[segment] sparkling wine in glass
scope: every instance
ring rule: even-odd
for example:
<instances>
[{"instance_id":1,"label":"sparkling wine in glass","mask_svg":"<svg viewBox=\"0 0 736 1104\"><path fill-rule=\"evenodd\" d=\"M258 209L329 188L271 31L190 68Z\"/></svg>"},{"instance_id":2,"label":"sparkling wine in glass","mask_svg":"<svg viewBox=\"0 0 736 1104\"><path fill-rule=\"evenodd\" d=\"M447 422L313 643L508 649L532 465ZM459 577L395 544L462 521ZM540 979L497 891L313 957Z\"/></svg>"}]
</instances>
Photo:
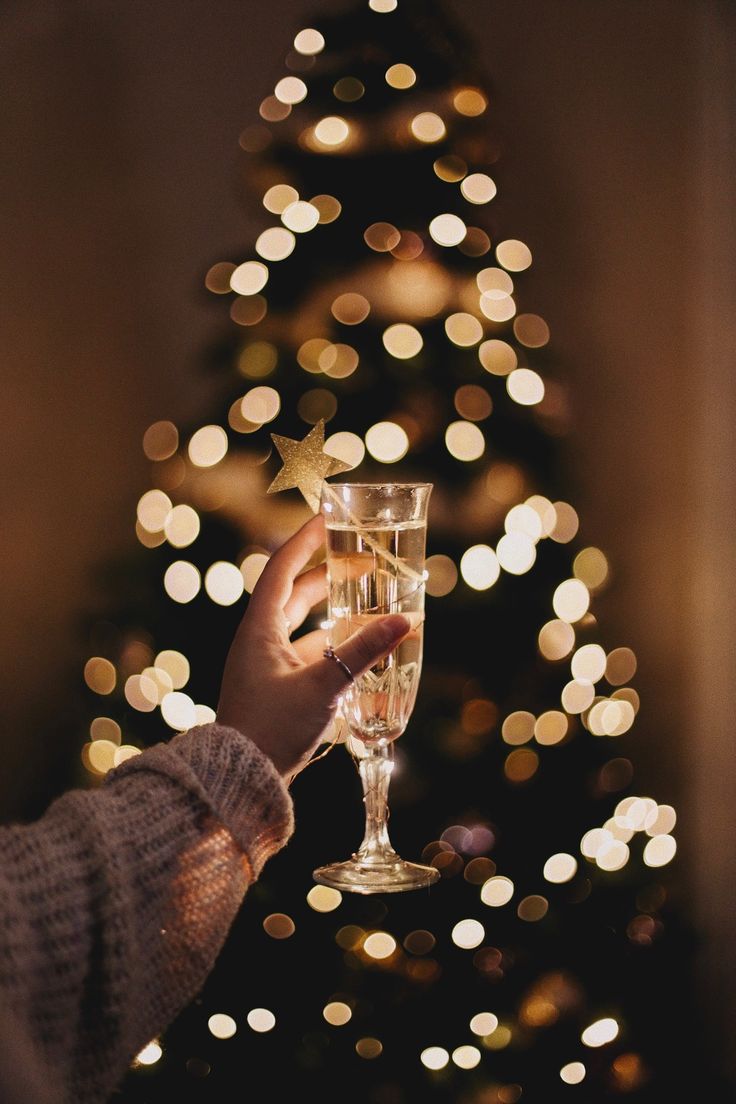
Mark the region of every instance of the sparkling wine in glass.
<instances>
[{"instance_id":1,"label":"sparkling wine in glass","mask_svg":"<svg viewBox=\"0 0 736 1104\"><path fill-rule=\"evenodd\" d=\"M432 485L424 484L323 484L321 508L326 524L330 646L338 650L341 642L374 619L396 612L407 615L412 629L397 647L345 689L339 709L349 731L348 742L358 766L363 788L366 820L364 840L350 859L318 868L313 874L316 881L344 891L375 893L399 892L429 885L439 877L436 868L406 861L395 852L388 837L388 787L394 764L393 741L404 732L414 706L421 672L424 620L424 575L427 507Z\"/></svg>"}]
</instances>

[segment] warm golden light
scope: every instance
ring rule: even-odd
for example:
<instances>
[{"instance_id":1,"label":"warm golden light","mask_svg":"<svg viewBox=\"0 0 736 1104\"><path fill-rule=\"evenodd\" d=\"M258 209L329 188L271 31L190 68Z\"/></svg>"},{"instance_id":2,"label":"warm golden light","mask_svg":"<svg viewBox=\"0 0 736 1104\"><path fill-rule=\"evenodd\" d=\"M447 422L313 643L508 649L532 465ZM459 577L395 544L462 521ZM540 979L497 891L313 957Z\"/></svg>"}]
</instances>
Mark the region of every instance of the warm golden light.
<instances>
[{"instance_id":1,"label":"warm golden light","mask_svg":"<svg viewBox=\"0 0 736 1104\"><path fill-rule=\"evenodd\" d=\"M369 247L376 252L389 252L398 246L401 240L401 233L393 224L382 222L376 222L367 227L364 233L364 239Z\"/></svg>"},{"instance_id":2,"label":"warm golden light","mask_svg":"<svg viewBox=\"0 0 736 1104\"><path fill-rule=\"evenodd\" d=\"M535 564L537 552L534 541L524 532L515 531L506 534L499 539L496 550L499 563L504 570L511 574L520 575L528 571Z\"/></svg>"},{"instance_id":3,"label":"warm golden light","mask_svg":"<svg viewBox=\"0 0 736 1104\"><path fill-rule=\"evenodd\" d=\"M362 439L354 433L347 431L339 431L326 439L323 451L329 455L334 457L355 468L363 461L366 449Z\"/></svg>"},{"instance_id":4,"label":"warm golden light","mask_svg":"<svg viewBox=\"0 0 736 1104\"><path fill-rule=\"evenodd\" d=\"M560 1077L563 1082L567 1084L574 1085L581 1083L584 1079L586 1075L586 1069L583 1063L576 1061L567 1064L560 1069Z\"/></svg>"},{"instance_id":5,"label":"warm golden light","mask_svg":"<svg viewBox=\"0 0 736 1104\"><path fill-rule=\"evenodd\" d=\"M447 1066L450 1060L449 1052L444 1048L437 1046L431 1046L423 1050L420 1057L422 1063L427 1069L435 1071L441 1070Z\"/></svg>"},{"instance_id":6,"label":"warm golden light","mask_svg":"<svg viewBox=\"0 0 736 1104\"><path fill-rule=\"evenodd\" d=\"M359 362L359 355L355 348L345 343L331 343L319 354L318 363L322 372L329 377L340 379L348 377L357 369Z\"/></svg>"},{"instance_id":7,"label":"warm golden light","mask_svg":"<svg viewBox=\"0 0 736 1104\"><path fill-rule=\"evenodd\" d=\"M595 861L599 868L611 872L621 869L625 866L630 857L630 852L626 843L616 838L604 842L596 849Z\"/></svg>"},{"instance_id":8,"label":"warm golden light","mask_svg":"<svg viewBox=\"0 0 736 1104\"><path fill-rule=\"evenodd\" d=\"M395 323L387 328L383 333L382 337L383 345L390 354L398 359L408 359L418 354L423 346L423 339L420 331L413 326L405 323Z\"/></svg>"},{"instance_id":9,"label":"warm golden light","mask_svg":"<svg viewBox=\"0 0 736 1104\"><path fill-rule=\"evenodd\" d=\"M607 581L609 573L609 565L606 557L600 549L591 546L584 549L575 556L573 563L573 574L578 578L592 591L599 589Z\"/></svg>"},{"instance_id":10,"label":"warm golden light","mask_svg":"<svg viewBox=\"0 0 736 1104\"><path fill-rule=\"evenodd\" d=\"M513 400L521 405L529 406L539 404L544 397L545 391L543 379L534 371L527 368L517 368L508 375L506 384L508 393Z\"/></svg>"},{"instance_id":11,"label":"warm golden light","mask_svg":"<svg viewBox=\"0 0 736 1104\"><path fill-rule=\"evenodd\" d=\"M398 0L369 0L369 7L374 11L378 13L389 13L395 10L398 6Z\"/></svg>"},{"instance_id":12,"label":"warm golden light","mask_svg":"<svg viewBox=\"0 0 736 1104\"><path fill-rule=\"evenodd\" d=\"M231 305L230 316L235 323L242 326L253 326L259 323L265 316L267 312L267 301L263 296L257 294L250 296L237 298Z\"/></svg>"},{"instance_id":13,"label":"warm golden light","mask_svg":"<svg viewBox=\"0 0 736 1104\"><path fill-rule=\"evenodd\" d=\"M500 264L506 269L512 271L521 271L527 269L532 263L531 251L523 242L513 239L500 242L496 248L496 256Z\"/></svg>"},{"instance_id":14,"label":"warm golden light","mask_svg":"<svg viewBox=\"0 0 736 1104\"><path fill-rule=\"evenodd\" d=\"M485 930L483 926L479 921L472 919L465 919L455 924L450 935L454 944L462 949L473 949L479 946L482 942L485 936Z\"/></svg>"},{"instance_id":15,"label":"warm golden light","mask_svg":"<svg viewBox=\"0 0 736 1104\"><path fill-rule=\"evenodd\" d=\"M333 1001L324 1006L322 1014L324 1019L332 1026L343 1026L349 1022L352 1017L352 1010L349 1005L341 1001Z\"/></svg>"},{"instance_id":16,"label":"warm golden light","mask_svg":"<svg viewBox=\"0 0 736 1104\"><path fill-rule=\"evenodd\" d=\"M499 339L491 339L482 343L479 349L479 357L482 367L489 373L494 375L505 376L512 372L517 366L517 357L515 352L509 344Z\"/></svg>"},{"instance_id":17,"label":"warm golden light","mask_svg":"<svg viewBox=\"0 0 736 1104\"><path fill-rule=\"evenodd\" d=\"M210 1032L215 1038L222 1039L227 1039L232 1037L236 1034L237 1028L236 1021L230 1015L223 1013L215 1013L208 1018L208 1027Z\"/></svg>"},{"instance_id":18,"label":"warm golden light","mask_svg":"<svg viewBox=\"0 0 736 1104\"><path fill-rule=\"evenodd\" d=\"M108 695L114 691L116 684L116 669L110 661L102 657L91 657L84 666L84 679L88 687L96 693L102 695Z\"/></svg>"},{"instance_id":19,"label":"warm golden light","mask_svg":"<svg viewBox=\"0 0 736 1104\"><path fill-rule=\"evenodd\" d=\"M294 48L301 54L309 56L315 55L323 50L325 44L325 40L323 36L318 30L311 28L305 28L298 32L293 41Z\"/></svg>"},{"instance_id":20,"label":"warm golden light","mask_svg":"<svg viewBox=\"0 0 736 1104\"><path fill-rule=\"evenodd\" d=\"M594 686L590 682L581 680L572 680L564 686L561 695L561 703L566 712L573 714L580 714L592 704L595 694Z\"/></svg>"},{"instance_id":21,"label":"warm golden light","mask_svg":"<svg viewBox=\"0 0 736 1104\"><path fill-rule=\"evenodd\" d=\"M525 313L518 315L513 324L514 333L520 344L530 348L542 347L549 342L550 336L549 326L539 315Z\"/></svg>"},{"instance_id":22,"label":"warm golden light","mask_svg":"<svg viewBox=\"0 0 736 1104\"><path fill-rule=\"evenodd\" d=\"M150 1042L139 1051L134 1060L134 1065L150 1066L159 1061L163 1054L163 1050L160 1044L156 1039Z\"/></svg>"},{"instance_id":23,"label":"warm golden light","mask_svg":"<svg viewBox=\"0 0 736 1104\"><path fill-rule=\"evenodd\" d=\"M272 1030L276 1023L276 1019L274 1015L270 1010L263 1008L254 1008L249 1011L247 1015L247 1022L251 1029L258 1033L264 1033Z\"/></svg>"},{"instance_id":24,"label":"warm golden light","mask_svg":"<svg viewBox=\"0 0 736 1104\"><path fill-rule=\"evenodd\" d=\"M500 323L510 320L516 312L516 305L512 296L502 292L483 292L480 297L479 306L482 313L491 321Z\"/></svg>"},{"instance_id":25,"label":"warm golden light","mask_svg":"<svg viewBox=\"0 0 736 1104\"><path fill-rule=\"evenodd\" d=\"M263 99L259 107L259 113L264 120L268 122L278 122L288 117L292 110L291 105L283 103L274 94Z\"/></svg>"},{"instance_id":26,"label":"warm golden light","mask_svg":"<svg viewBox=\"0 0 736 1104\"><path fill-rule=\"evenodd\" d=\"M496 186L491 177L481 173L473 173L465 177L461 184L461 192L465 199L474 204L481 205L490 202L495 196L497 192Z\"/></svg>"},{"instance_id":27,"label":"warm golden light","mask_svg":"<svg viewBox=\"0 0 736 1104\"><path fill-rule=\"evenodd\" d=\"M553 528L549 534L552 540L559 543L566 543L572 540L578 531L579 523L578 515L572 506L565 502L559 501L553 504L556 520Z\"/></svg>"},{"instance_id":28,"label":"warm golden light","mask_svg":"<svg viewBox=\"0 0 736 1104\"><path fill-rule=\"evenodd\" d=\"M152 712L159 703L159 697L158 688L154 680L144 675L130 675L126 680L124 688L124 694L127 701L133 708L141 712Z\"/></svg>"},{"instance_id":29,"label":"warm golden light","mask_svg":"<svg viewBox=\"0 0 736 1104\"><path fill-rule=\"evenodd\" d=\"M453 104L456 111L461 114L467 116L477 116L483 113L486 109L488 101L485 95L478 89L469 87L458 90L453 97Z\"/></svg>"},{"instance_id":30,"label":"warm golden light","mask_svg":"<svg viewBox=\"0 0 736 1104\"><path fill-rule=\"evenodd\" d=\"M372 1037L363 1037L356 1042L355 1049L359 1057L367 1060L371 1060L380 1056L383 1050L383 1046L379 1039ZM397 0L393 0L394 4ZM390 3L390 0L385 1Z\"/></svg>"},{"instance_id":31,"label":"warm golden light","mask_svg":"<svg viewBox=\"0 0 736 1104\"><path fill-rule=\"evenodd\" d=\"M220 462L226 454L228 449L228 439L226 431L220 425L206 425L197 430L190 439L188 446L188 452L189 458L194 465L200 467L211 467Z\"/></svg>"},{"instance_id":32,"label":"warm golden light","mask_svg":"<svg viewBox=\"0 0 736 1104\"><path fill-rule=\"evenodd\" d=\"M573 856L567 853L561 852L552 855L545 862L543 870L543 875L546 880L554 884L562 884L571 880L577 871L578 866L577 861Z\"/></svg>"},{"instance_id":33,"label":"warm golden light","mask_svg":"<svg viewBox=\"0 0 736 1104\"><path fill-rule=\"evenodd\" d=\"M515 783L523 783L529 780L536 772L539 766L539 757L536 752L527 748L518 748L508 754L504 763L504 774L509 781Z\"/></svg>"},{"instance_id":34,"label":"warm golden light","mask_svg":"<svg viewBox=\"0 0 736 1104\"><path fill-rule=\"evenodd\" d=\"M328 116L321 119L314 127L314 138L321 144L328 147L337 147L346 141L350 134L350 127L347 121L341 116Z\"/></svg>"},{"instance_id":35,"label":"warm golden light","mask_svg":"<svg viewBox=\"0 0 736 1104\"><path fill-rule=\"evenodd\" d=\"M454 396L454 406L462 418L472 421L480 421L486 419L491 414L493 407L491 397L486 389L474 384L464 384L457 389Z\"/></svg>"},{"instance_id":36,"label":"warm golden light","mask_svg":"<svg viewBox=\"0 0 736 1104\"><path fill-rule=\"evenodd\" d=\"M269 273L267 266L257 261L248 261L238 266L232 274L230 282L231 289L242 296L250 296L260 292L267 282Z\"/></svg>"},{"instance_id":37,"label":"warm golden light","mask_svg":"<svg viewBox=\"0 0 736 1104\"><path fill-rule=\"evenodd\" d=\"M481 1060L481 1054L477 1047L466 1044L458 1047L452 1052L452 1060L460 1069L472 1069L478 1066Z\"/></svg>"},{"instance_id":38,"label":"warm golden light","mask_svg":"<svg viewBox=\"0 0 736 1104\"><path fill-rule=\"evenodd\" d=\"M427 111L417 115L411 120L410 127L411 133L420 141L428 144L437 142L444 138L446 134L445 124L441 117L435 113Z\"/></svg>"},{"instance_id":39,"label":"warm golden light","mask_svg":"<svg viewBox=\"0 0 736 1104\"><path fill-rule=\"evenodd\" d=\"M338 908L342 901L342 895L339 891L323 885L315 885L309 891L306 898L307 902L312 909L321 913L326 913L331 912Z\"/></svg>"},{"instance_id":40,"label":"warm golden light","mask_svg":"<svg viewBox=\"0 0 736 1104\"><path fill-rule=\"evenodd\" d=\"M143 529L149 532L155 533L163 530L167 518L172 508L172 501L163 491L156 489L145 492L141 497L137 506L137 519Z\"/></svg>"},{"instance_id":41,"label":"warm golden light","mask_svg":"<svg viewBox=\"0 0 736 1104\"><path fill-rule=\"evenodd\" d=\"M586 1027L581 1036L581 1040L584 1045L594 1048L602 1046L614 1040L619 1035L619 1027L617 1021L611 1017L607 1017L602 1019L598 1020Z\"/></svg>"},{"instance_id":42,"label":"warm golden light","mask_svg":"<svg viewBox=\"0 0 736 1104\"><path fill-rule=\"evenodd\" d=\"M552 746L563 741L569 730L569 721L565 714L557 710L544 711L536 720L534 728L534 737L541 746Z\"/></svg>"},{"instance_id":43,"label":"warm golden light","mask_svg":"<svg viewBox=\"0 0 736 1104\"><path fill-rule=\"evenodd\" d=\"M637 667L637 660L633 650L627 647L621 647L612 650L607 657L605 673L607 681L612 685L619 686L629 681L635 674Z\"/></svg>"},{"instance_id":44,"label":"warm golden light","mask_svg":"<svg viewBox=\"0 0 736 1104\"><path fill-rule=\"evenodd\" d=\"M502 876L493 876L484 883L481 889L480 898L482 902L490 907L501 907L506 904L512 899L514 892L514 885L510 878Z\"/></svg>"},{"instance_id":45,"label":"warm golden light","mask_svg":"<svg viewBox=\"0 0 736 1104\"><path fill-rule=\"evenodd\" d=\"M580 580L571 578L563 582L555 589L552 603L555 612L560 619L566 622L573 623L580 620L588 610L590 601L590 595L586 587Z\"/></svg>"},{"instance_id":46,"label":"warm golden light","mask_svg":"<svg viewBox=\"0 0 736 1104\"><path fill-rule=\"evenodd\" d=\"M463 240L467 232L467 227L461 218L451 213L443 213L433 218L429 225L429 233L433 240L439 245L446 247L456 246Z\"/></svg>"},{"instance_id":47,"label":"warm golden light","mask_svg":"<svg viewBox=\"0 0 736 1104\"><path fill-rule=\"evenodd\" d=\"M289 230L283 227L272 227L260 233L255 244L255 251L266 260L275 262L286 258L293 252L296 242L294 234Z\"/></svg>"},{"instance_id":48,"label":"warm golden light","mask_svg":"<svg viewBox=\"0 0 736 1104\"><path fill-rule=\"evenodd\" d=\"M385 76L386 82L392 87L399 90L407 89L411 87L416 83L417 77L416 73L412 67L403 63L396 63L387 70Z\"/></svg>"},{"instance_id":49,"label":"warm golden light","mask_svg":"<svg viewBox=\"0 0 736 1104\"><path fill-rule=\"evenodd\" d=\"M281 219L287 229L296 233L305 233L315 228L320 220L320 213L317 208L307 201L298 200L285 208L281 214Z\"/></svg>"},{"instance_id":50,"label":"warm golden light","mask_svg":"<svg viewBox=\"0 0 736 1104\"><path fill-rule=\"evenodd\" d=\"M289 185L285 184L278 184L269 188L263 196L263 206L272 213L280 215L286 207L299 200L299 195L296 189Z\"/></svg>"},{"instance_id":51,"label":"warm golden light","mask_svg":"<svg viewBox=\"0 0 736 1104\"><path fill-rule=\"evenodd\" d=\"M186 561L175 561L166 570L164 577L164 588L171 599L182 604L190 602L199 592L201 585L201 578L199 570L192 564Z\"/></svg>"},{"instance_id":52,"label":"warm golden light","mask_svg":"<svg viewBox=\"0 0 736 1104\"><path fill-rule=\"evenodd\" d=\"M143 437L143 450L147 458L153 461L161 461L173 455L177 451L179 440L178 430L171 421L158 421L149 426Z\"/></svg>"},{"instance_id":53,"label":"warm golden light","mask_svg":"<svg viewBox=\"0 0 736 1104\"><path fill-rule=\"evenodd\" d=\"M390 957L396 951L397 945L396 940L388 932L376 931L367 936L363 943L363 951L371 958L378 960L382 960Z\"/></svg>"},{"instance_id":54,"label":"warm golden light","mask_svg":"<svg viewBox=\"0 0 736 1104\"><path fill-rule=\"evenodd\" d=\"M241 401L241 411L244 418L250 422L259 424L264 424L275 419L281 408L281 402L279 394L274 388L266 386L257 386L248 391Z\"/></svg>"},{"instance_id":55,"label":"warm golden light","mask_svg":"<svg viewBox=\"0 0 736 1104\"><path fill-rule=\"evenodd\" d=\"M180 548L186 547L193 543L200 531L200 522L199 515L190 505L180 504L173 508L167 516L164 526L165 537L173 547Z\"/></svg>"},{"instance_id":56,"label":"warm golden light","mask_svg":"<svg viewBox=\"0 0 736 1104\"><path fill-rule=\"evenodd\" d=\"M442 156L435 161L433 166L435 174L444 181L454 183L460 181L467 174L467 164L463 159L455 155L450 154Z\"/></svg>"},{"instance_id":57,"label":"warm golden light","mask_svg":"<svg viewBox=\"0 0 736 1104\"><path fill-rule=\"evenodd\" d=\"M455 344L462 347L469 347L478 343L483 338L483 329L479 320L474 316L465 312L459 312L449 316L445 322L445 331L449 339Z\"/></svg>"},{"instance_id":58,"label":"warm golden light","mask_svg":"<svg viewBox=\"0 0 736 1104\"><path fill-rule=\"evenodd\" d=\"M283 913L273 913L266 917L263 922L264 931L272 938L279 940L290 938L294 934L296 927L291 917Z\"/></svg>"},{"instance_id":59,"label":"warm golden light","mask_svg":"<svg viewBox=\"0 0 736 1104\"><path fill-rule=\"evenodd\" d=\"M482 1012L474 1015L471 1019L469 1025L472 1032L477 1035L484 1036L491 1034L497 1027L499 1022L498 1018L495 1014L488 1012Z\"/></svg>"},{"instance_id":60,"label":"warm golden light","mask_svg":"<svg viewBox=\"0 0 736 1104\"><path fill-rule=\"evenodd\" d=\"M575 632L571 625L563 620L556 619L545 624L540 631L538 638L538 644L541 654L550 661L556 661L564 658L572 651L575 641Z\"/></svg>"},{"instance_id":61,"label":"warm golden light","mask_svg":"<svg viewBox=\"0 0 736 1104\"><path fill-rule=\"evenodd\" d=\"M526 743L531 739L534 733L535 715L527 711L519 710L511 713L506 717L502 725L501 734L505 743L516 746Z\"/></svg>"},{"instance_id":62,"label":"warm golden light","mask_svg":"<svg viewBox=\"0 0 736 1104\"><path fill-rule=\"evenodd\" d=\"M227 606L234 604L242 595L244 587L244 579L242 573L235 564L223 561L218 561L210 566L205 575L204 583L205 589L210 598L218 605Z\"/></svg>"},{"instance_id":63,"label":"warm golden light","mask_svg":"<svg viewBox=\"0 0 736 1104\"><path fill-rule=\"evenodd\" d=\"M588 644L578 649L572 657L571 666L571 672L576 679L585 680L595 683L602 678L606 668L606 653L600 645L594 644Z\"/></svg>"},{"instance_id":64,"label":"warm golden light","mask_svg":"<svg viewBox=\"0 0 736 1104\"><path fill-rule=\"evenodd\" d=\"M649 836L654 836L668 834L674 829L677 819L676 810L670 805L662 804L647 811L643 824L644 829Z\"/></svg>"},{"instance_id":65,"label":"warm golden light","mask_svg":"<svg viewBox=\"0 0 736 1104\"><path fill-rule=\"evenodd\" d=\"M367 298L361 294L348 292L340 295L332 302L331 311L336 320L346 325L357 325L366 319L370 311L370 304Z\"/></svg>"},{"instance_id":66,"label":"warm golden light","mask_svg":"<svg viewBox=\"0 0 736 1104\"><path fill-rule=\"evenodd\" d=\"M186 694L179 691L174 691L165 695L160 706L162 716L165 722L172 728L179 731L184 731L196 725L197 721L195 702Z\"/></svg>"},{"instance_id":67,"label":"warm golden light","mask_svg":"<svg viewBox=\"0 0 736 1104\"><path fill-rule=\"evenodd\" d=\"M292 105L302 102L306 98L308 90L304 81L297 77L293 76L288 76L279 80L275 86L274 93L277 99L282 103Z\"/></svg>"},{"instance_id":68,"label":"warm golden light","mask_svg":"<svg viewBox=\"0 0 736 1104\"><path fill-rule=\"evenodd\" d=\"M102 716L93 719L90 725L90 736L92 741L100 739L105 739L116 745L120 745L122 737L122 732L119 724L111 718Z\"/></svg>"},{"instance_id":69,"label":"warm golden light","mask_svg":"<svg viewBox=\"0 0 736 1104\"><path fill-rule=\"evenodd\" d=\"M526 503L514 506L506 515L504 522L504 527L507 533L520 532L535 543L542 538L542 520L538 512Z\"/></svg>"},{"instance_id":70,"label":"warm golden light","mask_svg":"<svg viewBox=\"0 0 736 1104\"><path fill-rule=\"evenodd\" d=\"M445 435L445 443L448 450L455 459L467 462L478 459L485 450L485 439L483 433L475 423L467 421L455 421L448 426Z\"/></svg>"},{"instance_id":71,"label":"warm golden light","mask_svg":"<svg viewBox=\"0 0 736 1104\"><path fill-rule=\"evenodd\" d=\"M175 650L167 649L158 653L154 660L155 668L165 671L168 675L171 681L173 689L180 689L184 687L190 678L190 664L186 657L181 653Z\"/></svg>"},{"instance_id":72,"label":"warm golden light","mask_svg":"<svg viewBox=\"0 0 736 1104\"><path fill-rule=\"evenodd\" d=\"M478 590L485 590L491 587L497 580L500 574L500 566L495 552L488 545L478 544L467 549L461 558L460 569L464 581L472 588Z\"/></svg>"},{"instance_id":73,"label":"warm golden light","mask_svg":"<svg viewBox=\"0 0 736 1104\"><path fill-rule=\"evenodd\" d=\"M365 436L365 444L370 454L377 460L383 463L394 463L401 459L408 451L409 443L408 437L404 429L396 423L386 421L377 423L370 427Z\"/></svg>"},{"instance_id":74,"label":"warm golden light","mask_svg":"<svg viewBox=\"0 0 736 1104\"><path fill-rule=\"evenodd\" d=\"M333 196L325 194L321 194L311 197L310 204L318 210L320 224L328 224L336 220L339 216L342 210L342 206L338 200Z\"/></svg>"},{"instance_id":75,"label":"warm golden light","mask_svg":"<svg viewBox=\"0 0 736 1104\"><path fill-rule=\"evenodd\" d=\"M434 597L442 597L450 593L457 583L458 573L457 567L450 557L442 554L437 554L427 558L425 568L427 573L426 586L426 593Z\"/></svg>"},{"instance_id":76,"label":"warm golden light","mask_svg":"<svg viewBox=\"0 0 736 1104\"><path fill-rule=\"evenodd\" d=\"M304 370L314 374L321 374L322 370L319 363L319 359L322 353L331 346L331 342L324 338L311 338L304 342L299 348L297 352L297 361Z\"/></svg>"},{"instance_id":77,"label":"warm golden light","mask_svg":"<svg viewBox=\"0 0 736 1104\"><path fill-rule=\"evenodd\" d=\"M668 834L654 835L647 843L644 849L643 856L644 863L650 867L661 867L670 862L675 857L677 846L674 837Z\"/></svg>"}]
</instances>

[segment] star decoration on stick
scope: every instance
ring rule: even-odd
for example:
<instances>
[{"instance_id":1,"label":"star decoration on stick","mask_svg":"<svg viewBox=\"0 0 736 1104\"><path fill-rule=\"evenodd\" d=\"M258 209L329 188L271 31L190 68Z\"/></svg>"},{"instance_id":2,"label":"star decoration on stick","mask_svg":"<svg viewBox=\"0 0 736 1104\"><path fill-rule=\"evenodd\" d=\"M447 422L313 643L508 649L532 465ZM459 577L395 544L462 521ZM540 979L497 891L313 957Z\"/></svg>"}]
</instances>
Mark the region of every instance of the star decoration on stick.
<instances>
[{"instance_id":1,"label":"star decoration on stick","mask_svg":"<svg viewBox=\"0 0 736 1104\"><path fill-rule=\"evenodd\" d=\"M350 469L351 465L329 455L324 452L324 437L325 423L321 418L302 441L298 441L272 433L271 437L284 463L281 469L268 488L268 494L294 487L298 488L313 511L318 513L322 483L325 479Z\"/></svg>"}]
</instances>

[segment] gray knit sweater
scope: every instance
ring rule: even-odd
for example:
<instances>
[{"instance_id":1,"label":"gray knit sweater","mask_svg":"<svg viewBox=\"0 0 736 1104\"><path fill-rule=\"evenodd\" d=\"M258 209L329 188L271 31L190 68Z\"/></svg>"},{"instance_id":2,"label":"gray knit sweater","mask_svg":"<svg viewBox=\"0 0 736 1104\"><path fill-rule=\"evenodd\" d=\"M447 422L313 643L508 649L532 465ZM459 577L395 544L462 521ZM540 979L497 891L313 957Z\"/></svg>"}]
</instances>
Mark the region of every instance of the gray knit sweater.
<instances>
[{"instance_id":1,"label":"gray knit sweater","mask_svg":"<svg viewBox=\"0 0 736 1104\"><path fill-rule=\"evenodd\" d=\"M34 824L0 828L0 1103L10 1104L97 1104L108 1099L138 1051L165 1028L200 990L217 957L248 886L256 880L267 858L285 844L293 829L291 797L272 763L251 741L233 729L213 724L193 729L149 749L111 772L98 790L75 790L59 797Z\"/></svg>"}]
</instances>

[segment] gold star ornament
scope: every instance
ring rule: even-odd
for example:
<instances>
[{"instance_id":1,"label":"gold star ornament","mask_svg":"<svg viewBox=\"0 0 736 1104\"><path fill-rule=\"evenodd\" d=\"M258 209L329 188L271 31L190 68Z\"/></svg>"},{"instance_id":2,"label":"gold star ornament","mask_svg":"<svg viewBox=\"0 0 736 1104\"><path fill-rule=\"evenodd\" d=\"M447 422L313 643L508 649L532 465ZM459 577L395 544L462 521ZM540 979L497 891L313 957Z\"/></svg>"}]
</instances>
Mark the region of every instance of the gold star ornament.
<instances>
[{"instance_id":1,"label":"gold star ornament","mask_svg":"<svg viewBox=\"0 0 736 1104\"><path fill-rule=\"evenodd\" d=\"M271 437L284 463L281 469L268 488L268 494L291 488L298 488L313 511L317 513L319 508L322 483L325 479L350 469L351 465L329 455L324 452L324 438L325 422L321 418L302 441L298 441L272 433Z\"/></svg>"}]
</instances>

